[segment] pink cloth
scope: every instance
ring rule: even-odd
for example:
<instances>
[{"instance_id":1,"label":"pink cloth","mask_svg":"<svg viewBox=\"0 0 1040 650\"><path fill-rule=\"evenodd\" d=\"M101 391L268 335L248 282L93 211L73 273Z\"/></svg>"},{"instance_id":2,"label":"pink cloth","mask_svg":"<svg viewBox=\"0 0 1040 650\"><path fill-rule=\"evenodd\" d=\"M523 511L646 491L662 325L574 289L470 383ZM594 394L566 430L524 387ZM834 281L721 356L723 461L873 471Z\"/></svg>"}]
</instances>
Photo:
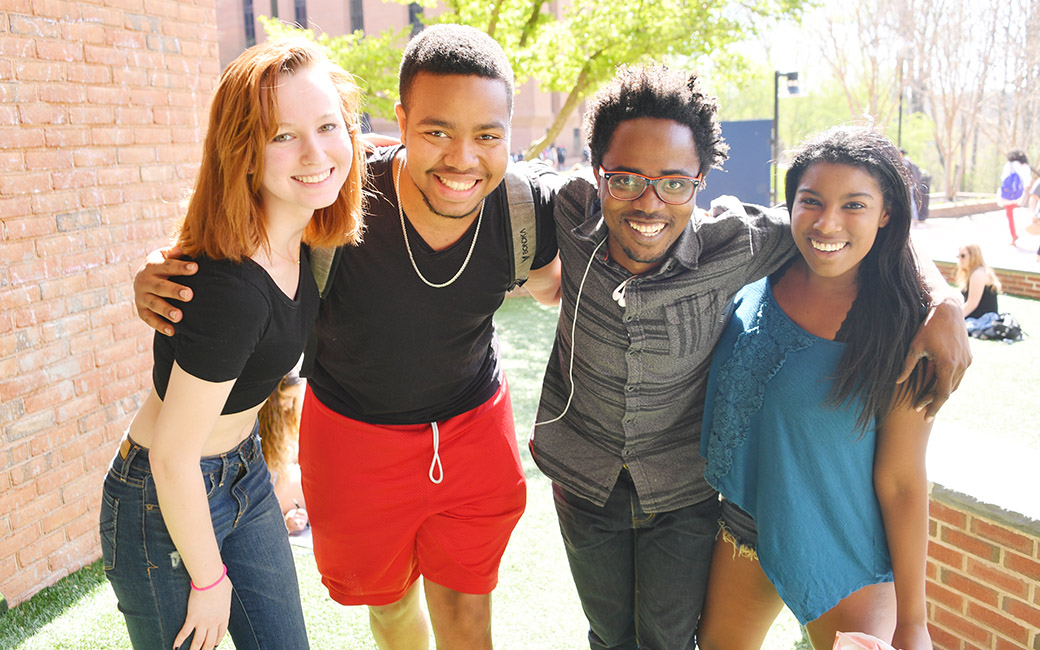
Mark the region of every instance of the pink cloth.
<instances>
[{"instance_id":1,"label":"pink cloth","mask_svg":"<svg viewBox=\"0 0 1040 650\"><path fill-rule=\"evenodd\" d=\"M832 650L894 650L892 646L888 643L871 635L862 633L849 633L837 632Z\"/></svg>"}]
</instances>

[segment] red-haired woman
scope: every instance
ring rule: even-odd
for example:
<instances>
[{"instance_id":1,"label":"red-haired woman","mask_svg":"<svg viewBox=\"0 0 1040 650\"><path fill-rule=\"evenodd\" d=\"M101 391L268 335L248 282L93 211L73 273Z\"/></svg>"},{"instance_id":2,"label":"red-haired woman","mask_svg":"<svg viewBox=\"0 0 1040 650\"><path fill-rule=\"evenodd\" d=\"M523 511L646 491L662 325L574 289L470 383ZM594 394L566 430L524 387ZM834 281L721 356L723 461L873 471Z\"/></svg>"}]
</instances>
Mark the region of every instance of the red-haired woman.
<instances>
[{"instance_id":1,"label":"red-haired woman","mask_svg":"<svg viewBox=\"0 0 1040 650\"><path fill-rule=\"evenodd\" d=\"M185 315L174 336L155 335L153 389L134 419L105 479L100 529L104 563L135 649L214 648L229 630L238 650L308 648L293 560L257 432L257 410L299 358L318 311L318 292L307 263L307 246L335 246L358 242L362 232L363 153L358 144L359 89L352 79L307 41L269 41L244 51L223 73L212 106L198 179L176 241L199 269L195 275L181 279L195 299L178 305Z\"/></svg>"}]
</instances>

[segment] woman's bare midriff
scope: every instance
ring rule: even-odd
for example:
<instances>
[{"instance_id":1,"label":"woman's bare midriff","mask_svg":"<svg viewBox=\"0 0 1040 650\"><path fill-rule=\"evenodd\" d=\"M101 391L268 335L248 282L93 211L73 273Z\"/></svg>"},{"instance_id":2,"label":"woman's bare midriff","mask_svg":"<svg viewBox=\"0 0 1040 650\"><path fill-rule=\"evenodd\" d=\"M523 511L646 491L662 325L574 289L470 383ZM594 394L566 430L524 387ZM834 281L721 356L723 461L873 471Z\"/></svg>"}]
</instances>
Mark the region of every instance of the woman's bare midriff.
<instances>
[{"instance_id":1,"label":"woman's bare midriff","mask_svg":"<svg viewBox=\"0 0 1040 650\"><path fill-rule=\"evenodd\" d=\"M201 456L214 456L231 450L248 437L254 428L262 403L246 411L219 416L201 451ZM153 388L131 425L128 434L133 441L144 448L151 448L153 444L154 428L163 402Z\"/></svg>"}]
</instances>

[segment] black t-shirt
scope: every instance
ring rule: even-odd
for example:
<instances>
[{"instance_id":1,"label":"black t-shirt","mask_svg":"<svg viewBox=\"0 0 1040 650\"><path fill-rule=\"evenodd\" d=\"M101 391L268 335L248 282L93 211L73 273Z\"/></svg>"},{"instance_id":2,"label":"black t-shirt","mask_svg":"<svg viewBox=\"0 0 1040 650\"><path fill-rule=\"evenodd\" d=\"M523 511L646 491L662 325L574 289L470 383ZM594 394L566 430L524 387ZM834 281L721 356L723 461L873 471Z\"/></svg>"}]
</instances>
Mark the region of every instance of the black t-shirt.
<instances>
[{"instance_id":1,"label":"black t-shirt","mask_svg":"<svg viewBox=\"0 0 1040 650\"><path fill-rule=\"evenodd\" d=\"M492 317L510 286L513 263L504 185L497 188L487 199L473 255L460 277L446 288L431 288L421 281L412 266L403 240L391 163L400 146L378 149L369 157L370 183L364 242L357 247L345 247L335 273L331 292L322 302L317 327L317 347L309 385L321 402L343 416L375 424L413 424L445 420L481 405L498 390L501 380L498 347ZM522 166L531 180L535 202L537 242L533 268L545 266L557 256L552 208L556 175L537 166ZM408 240L418 268L431 283L443 283L458 273L473 241L476 220L466 235L448 249L434 252L408 223Z\"/></svg>"},{"instance_id":2,"label":"black t-shirt","mask_svg":"<svg viewBox=\"0 0 1040 650\"><path fill-rule=\"evenodd\" d=\"M174 280L191 288L195 297L189 302L169 301L183 311L184 316L172 338L156 333L153 343L153 383L160 398L164 399L174 359L188 373L205 381L222 382L237 378L221 414L237 413L254 407L268 397L281 379L298 361L317 315L319 299L316 285L304 252L301 256L300 273L296 299L287 297L266 271L248 257L239 264L225 260L198 258L199 270L195 275L179 277Z\"/></svg>"}]
</instances>

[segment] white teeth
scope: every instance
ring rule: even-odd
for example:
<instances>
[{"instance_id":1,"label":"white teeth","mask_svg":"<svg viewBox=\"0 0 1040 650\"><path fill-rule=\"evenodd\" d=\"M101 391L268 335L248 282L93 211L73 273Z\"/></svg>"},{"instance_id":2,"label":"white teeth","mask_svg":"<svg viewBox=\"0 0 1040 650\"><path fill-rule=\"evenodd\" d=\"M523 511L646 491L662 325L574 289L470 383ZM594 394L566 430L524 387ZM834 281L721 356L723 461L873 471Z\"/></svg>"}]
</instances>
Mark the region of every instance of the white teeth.
<instances>
[{"instance_id":1,"label":"white teeth","mask_svg":"<svg viewBox=\"0 0 1040 650\"><path fill-rule=\"evenodd\" d=\"M628 222L629 226L642 234L650 236L656 235L665 228L665 224L661 223L649 224L632 222Z\"/></svg>"},{"instance_id":2,"label":"white teeth","mask_svg":"<svg viewBox=\"0 0 1040 650\"><path fill-rule=\"evenodd\" d=\"M446 186L450 189L456 191L465 191L470 189L476 185L476 180L465 182L459 182L446 179L438 176L438 179Z\"/></svg>"},{"instance_id":3,"label":"white teeth","mask_svg":"<svg viewBox=\"0 0 1040 650\"><path fill-rule=\"evenodd\" d=\"M840 250L846 246L848 242L840 242L826 243L818 241L814 239L810 239L811 244L814 249L824 252L834 252Z\"/></svg>"},{"instance_id":4,"label":"white teeth","mask_svg":"<svg viewBox=\"0 0 1040 650\"><path fill-rule=\"evenodd\" d=\"M304 176L294 176L293 178L298 181L305 183L318 183L323 181L331 175L332 171L331 168L319 174Z\"/></svg>"}]
</instances>

